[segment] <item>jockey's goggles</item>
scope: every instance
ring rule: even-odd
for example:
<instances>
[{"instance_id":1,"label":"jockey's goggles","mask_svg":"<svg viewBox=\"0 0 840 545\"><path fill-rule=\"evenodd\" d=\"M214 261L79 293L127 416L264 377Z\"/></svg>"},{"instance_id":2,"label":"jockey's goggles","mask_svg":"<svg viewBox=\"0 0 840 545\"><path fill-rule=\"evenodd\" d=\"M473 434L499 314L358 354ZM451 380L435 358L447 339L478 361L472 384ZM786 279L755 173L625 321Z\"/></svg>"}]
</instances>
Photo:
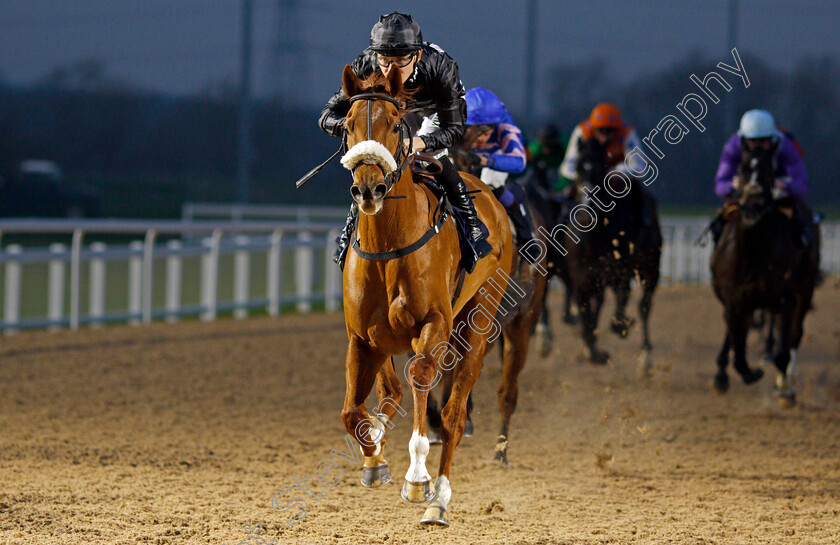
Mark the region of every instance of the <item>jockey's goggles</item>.
<instances>
[{"instance_id":1,"label":"jockey's goggles","mask_svg":"<svg viewBox=\"0 0 840 545\"><path fill-rule=\"evenodd\" d=\"M405 56L387 56L377 55L377 62L380 67L385 68L394 63L399 68L404 68L410 65L416 56L416 53L412 53Z\"/></svg>"},{"instance_id":2,"label":"jockey's goggles","mask_svg":"<svg viewBox=\"0 0 840 545\"><path fill-rule=\"evenodd\" d=\"M763 138L744 139L748 145L749 149L754 149L758 147L768 148L772 143L772 137L761 137Z\"/></svg>"},{"instance_id":3,"label":"jockey's goggles","mask_svg":"<svg viewBox=\"0 0 840 545\"><path fill-rule=\"evenodd\" d=\"M480 133L486 133L491 132L495 129L495 125L491 124L482 124L478 125L472 125L471 127L475 130Z\"/></svg>"},{"instance_id":4,"label":"jockey's goggles","mask_svg":"<svg viewBox=\"0 0 840 545\"><path fill-rule=\"evenodd\" d=\"M614 136L617 132L618 131L614 128L608 127L599 127L594 129L594 133L595 132L602 135L606 137L610 137Z\"/></svg>"}]
</instances>

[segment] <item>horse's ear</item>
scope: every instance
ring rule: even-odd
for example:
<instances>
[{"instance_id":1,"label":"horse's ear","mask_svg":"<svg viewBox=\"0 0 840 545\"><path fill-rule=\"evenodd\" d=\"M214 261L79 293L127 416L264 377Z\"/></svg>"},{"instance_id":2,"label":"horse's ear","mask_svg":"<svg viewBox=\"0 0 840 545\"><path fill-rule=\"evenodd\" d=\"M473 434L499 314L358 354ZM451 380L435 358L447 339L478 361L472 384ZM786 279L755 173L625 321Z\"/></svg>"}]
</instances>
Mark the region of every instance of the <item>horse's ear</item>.
<instances>
[{"instance_id":1,"label":"horse's ear","mask_svg":"<svg viewBox=\"0 0 840 545\"><path fill-rule=\"evenodd\" d=\"M402 78L399 70L392 66L386 77L386 92L392 97L396 98L403 90Z\"/></svg>"},{"instance_id":2,"label":"horse's ear","mask_svg":"<svg viewBox=\"0 0 840 545\"><path fill-rule=\"evenodd\" d=\"M342 78L342 83L344 92L348 97L352 97L360 93L361 89L361 82L353 70L350 65L346 65L343 71Z\"/></svg>"}]
</instances>

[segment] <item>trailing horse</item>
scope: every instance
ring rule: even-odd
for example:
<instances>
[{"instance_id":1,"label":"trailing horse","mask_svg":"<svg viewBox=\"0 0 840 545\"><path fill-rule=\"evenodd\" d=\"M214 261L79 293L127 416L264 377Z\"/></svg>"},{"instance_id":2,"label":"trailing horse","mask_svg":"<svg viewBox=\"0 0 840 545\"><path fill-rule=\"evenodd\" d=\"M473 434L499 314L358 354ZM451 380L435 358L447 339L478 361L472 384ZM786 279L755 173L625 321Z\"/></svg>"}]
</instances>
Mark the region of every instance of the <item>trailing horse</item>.
<instances>
[{"instance_id":1,"label":"trailing horse","mask_svg":"<svg viewBox=\"0 0 840 545\"><path fill-rule=\"evenodd\" d=\"M514 263L510 276L513 281L512 288L496 316L502 328L502 335L498 337L502 347L503 368L501 380L497 390L497 399L501 420L501 425L494 456L496 461L507 464L507 449L511 418L516 406L518 397L518 378L526 362L530 338L540 315L548 278L538 270L545 265L536 266L517 252L513 259ZM449 151L458 170L474 175L479 174L480 170L470 158L471 140L469 130L462 145ZM544 227L543 219L530 203L525 202L535 231L534 235L545 243L544 235L535 232L540 227ZM436 402L430 397L428 415L430 422L439 427L440 413ZM451 374L446 374L443 383L442 404L447 404L451 389ZM468 419L471 408L471 402L468 406Z\"/></svg>"},{"instance_id":2,"label":"trailing horse","mask_svg":"<svg viewBox=\"0 0 840 545\"><path fill-rule=\"evenodd\" d=\"M802 338L804 318L810 307L818 276L819 258L819 239L816 235L811 248L802 248L794 241L794 230L791 220L795 204L790 197L774 201L773 190L775 181L773 159L775 148L750 150L744 147L738 171L739 177L746 185L737 192L737 200L726 212L726 221L719 242L712 255L711 266L714 293L723 304L726 324L726 335L717 359L718 371L714 379L714 387L720 394L728 391L729 381L726 371L730 349L734 352L734 367L746 384L751 384L763 377L762 369L750 369L746 357L746 340L754 312L759 309L769 311L771 324L778 322L778 347L773 357L777 372L775 384L780 406L789 407L795 404L796 354ZM812 215L804 204L800 204L810 221ZM812 232L819 234L816 226L812 224Z\"/></svg>"},{"instance_id":3,"label":"trailing horse","mask_svg":"<svg viewBox=\"0 0 840 545\"><path fill-rule=\"evenodd\" d=\"M424 184L415 184L408 165L412 157L402 143L411 137L407 125L402 122L400 101L405 97L398 71L392 71L381 85L362 83L348 65L343 72L343 87L352 104L345 121L347 151L341 163L353 173L351 193L361 212L343 273L344 309L349 341L346 362L346 395L341 417L347 430L360 444L365 459L361 482L368 487L378 487L391 479L384 453L386 430L403 397L391 356L412 350L416 354L404 368L414 401L412 438L409 443L411 462L400 494L407 502L430 502L420 523L448 525L447 511L452 492L449 479L454 451L463 434L468 394L479 376L488 340L499 334L500 327L494 318L509 281L514 249L505 211L485 185L473 177L463 176L469 189L474 192L476 209L488 230L493 252L478 262L473 272L463 277L458 233L441 200ZM429 450L426 417L427 393L442 377L441 369L451 371L451 395L442 412L442 447L437 478L433 481L425 466ZM365 403L376 379L381 408L371 417Z\"/></svg>"},{"instance_id":4,"label":"trailing horse","mask_svg":"<svg viewBox=\"0 0 840 545\"><path fill-rule=\"evenodd\" d=\"M643 289L638 309L642 324L642 351L640 357L640 372L646 375L650 373L652 365L649 331L649 319L654 293L658 283L662 240L654 199L638 182L624 175L612 175L605 163L606 147L594 139L581 142L575 193L578 204L572 211L572 215L579 213L581 205L591 205L588 210L594 211L593 196L603 187L616 198L609 204L602 203L606 195L601 194L597 213L589 212L593 221L577 231L578 240L568 244L566 259L572 282L574 298L579 309L581 330L588 357L592 363L605 364L610 355L597 347L597 325L606 287L611 287L616 297L616 308L610 330L624 339L635 320L626 316L625 311L630 293L631 280L635 278ZM616 179L623 180L625 187L618 188L611 186ZM571 216L567 221L575 222Z\"/></svg>"},{"instance_id":5,"label":"trailing horse","mask_svg":"<svg viewBox=\"0 0 840 545\"><path fill-rule=\"evenodd\" d=\"M564 285L563 322L572 326L577 325L577 318L572 312L571 306L573 294L572 281L566 258L555 246L548 244L546 248L546 266L549 280L554 277L559 278ZM549 230L562 221L567 212L565 204L553 196L542 186L530 179L525 186L527 194L534 207L544 220ZM548 305L548 289L543 299L541 316L536 328L537 340L537 348L541 356L546 357L551 352L553 336L550 327L550 313Z\"/></svg>"}]
</instances>

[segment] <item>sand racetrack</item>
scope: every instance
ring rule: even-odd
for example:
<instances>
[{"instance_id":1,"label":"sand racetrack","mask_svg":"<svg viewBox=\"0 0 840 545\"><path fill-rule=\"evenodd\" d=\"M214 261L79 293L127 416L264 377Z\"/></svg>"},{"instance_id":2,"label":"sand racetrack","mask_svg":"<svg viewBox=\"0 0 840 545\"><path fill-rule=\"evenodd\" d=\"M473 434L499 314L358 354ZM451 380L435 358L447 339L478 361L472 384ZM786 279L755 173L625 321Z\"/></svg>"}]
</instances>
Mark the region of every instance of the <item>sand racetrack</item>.
<instances>
[{"instance_id":1,"label":"sand racetrack","mask_svg":"<svg viewBox=\"0 0 840 545\"><path fill-rule=\"evenodd\" d=\"M510 467L503 469L491 462L498 424L495 393L501 370L497 350L492 350L475 391L476 434L456 450L449 529L419 527L422 507L403 503L398 492L407 467L411 417L397 418L386 449L395 482L373 491L359 485L360 466L342 460L343 478L334 488L313 484L306 517L293 527L285 522L296 510L281 514L270 507L274 492L305 478L334 449L347 451L339 415L343 400L346 339L341 313L209 323L154 324L150 327L114 327L76 332L30 332L0 339L0 544L260 543L245 533L249 524L266 543L320 543L713 544L840 544L840 290L832 279L818 290L800 356L799 406L782 411L771 394L773 373L748 388L733 374L729 394L720 397L711 390L715 356L723 333L720 307L708 287L661 290L655 302L653 320L655 375L646 381L637 376L638 325L625 342L605 333L601 339L614 358L604 369L580 362L577 331L555 323L555 350L546 360L531 354L520 384L520 398L509 446ZM439 447L433 447L428 468L436 475ZM759 366L754 338L751 363ZM402 405L411 411L410 394ZM303 494L287 492L286 501Z\"/></svg>"}]
</instances>

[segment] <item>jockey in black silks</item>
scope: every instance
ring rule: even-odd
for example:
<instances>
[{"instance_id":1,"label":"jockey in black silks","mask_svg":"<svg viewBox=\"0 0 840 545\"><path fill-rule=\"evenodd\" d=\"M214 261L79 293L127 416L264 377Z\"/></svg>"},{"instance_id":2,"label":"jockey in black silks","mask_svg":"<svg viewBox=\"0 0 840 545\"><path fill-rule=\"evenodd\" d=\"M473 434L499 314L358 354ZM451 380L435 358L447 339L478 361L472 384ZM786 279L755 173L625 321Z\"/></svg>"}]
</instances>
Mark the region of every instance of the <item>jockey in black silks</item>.
<instances>
[{"instance_id":1,"label":"jockey in black silks","mask_svg":"<svg viewBox=\"0 0 840 545\"><path fill-rule=\"evenodd\" d=\"M410 111L403 119L415 136L405 141L405 147L432 155L441 163L442 171L434 177L442 187L451 203L463 210L463 217L467 225L467 237L474 254L464 259L468 273L473 270L477 261L493 251L480 226L476 211L463 180L446 155L446 150L461 139L465 131L466 105L464 98L465 90L461 82L457 63L437 45L423 41L419 25L408 15L395 12L381 16L371 30L370 46L352 62L351 67L359 78L366 79L378 70L387 76L391 70L398 70L402 76L404 88L411 94L405 107ZM328 102L320 115L319 124L322 130L336 137L343 136L345 118L350 108L350 101L341 88ZM342 268L351 237L354 230L358 212L355 203L351 208L345 227L337 240L339 246L333 258Z\"/></svg>"}]
</instances>

